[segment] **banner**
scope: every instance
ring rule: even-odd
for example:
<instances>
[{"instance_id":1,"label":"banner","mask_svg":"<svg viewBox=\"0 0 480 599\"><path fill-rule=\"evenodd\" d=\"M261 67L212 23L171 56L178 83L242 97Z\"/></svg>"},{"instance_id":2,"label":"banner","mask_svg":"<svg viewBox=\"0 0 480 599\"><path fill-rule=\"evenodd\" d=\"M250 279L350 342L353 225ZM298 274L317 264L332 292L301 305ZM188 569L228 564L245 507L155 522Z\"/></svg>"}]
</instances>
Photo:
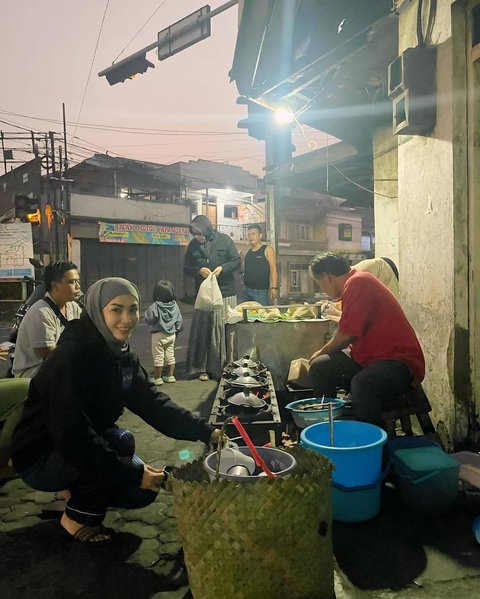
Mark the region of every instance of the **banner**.
<instances>
[{"instance_id":1,"label":"banner","mask_svg":"<svg viewBox=\"0 0 480 599\"><path fill-rule=\"evenodd\" d=\"M265 203L256 203L254 204L243 204L238 206L238 220L239 224L265 223Z\"/></svg>"},{"instance_id":2,"label":"banner","mask_svg":"<svg viewBox=\"0 0 480 599\"><path fill-rule=\"evenodd\" d=\"M187 245L191 239L188 227L155 225L151 224L125 223L113 223L99 222L99 241L107 243L138 244L173 245Z\"/></svg>"},{"instance_id":3,"label":"banner","mask_svg":"<svg viewBox=\"0 0 480 599\"><path fill-rule=\"evenodd\" d=\"M34 257L32 237L32 228L30 223L12 223L10 224L0 224L0 279L22 279L25 275L34 277L34 267L30 264L29 259Z\"/></svg>"}]
</instances>

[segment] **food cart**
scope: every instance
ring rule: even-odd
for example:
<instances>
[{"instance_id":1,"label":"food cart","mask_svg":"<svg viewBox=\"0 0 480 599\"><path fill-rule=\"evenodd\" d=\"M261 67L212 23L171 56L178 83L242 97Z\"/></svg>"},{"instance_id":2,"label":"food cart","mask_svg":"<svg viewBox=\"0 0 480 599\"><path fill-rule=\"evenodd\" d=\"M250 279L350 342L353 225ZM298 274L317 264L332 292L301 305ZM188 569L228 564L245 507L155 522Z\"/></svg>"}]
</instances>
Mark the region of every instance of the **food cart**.
<instances>
[{"instance_id":1,"label":"food cart","mask_svg":"<svg viewBox=\"0 0 480 599\"><path fill-rule=\"evenodd\" d=\"M272 375L274 387L278 394L285 391L290 362L295 359L308 357L323 346L333 332L336 325L330 321L319 317L300 320L283 320L264 322L257 318L245 317L245 313L243 320L234 324L226 324L226 340L227 362L231 362L240 358L245 355L251 356L253 360L259 360L267 366ZM319 306L310 306L317 314ZM293 306L278 306L278 308L290 308Z\"/></svg>"}]
</instances>

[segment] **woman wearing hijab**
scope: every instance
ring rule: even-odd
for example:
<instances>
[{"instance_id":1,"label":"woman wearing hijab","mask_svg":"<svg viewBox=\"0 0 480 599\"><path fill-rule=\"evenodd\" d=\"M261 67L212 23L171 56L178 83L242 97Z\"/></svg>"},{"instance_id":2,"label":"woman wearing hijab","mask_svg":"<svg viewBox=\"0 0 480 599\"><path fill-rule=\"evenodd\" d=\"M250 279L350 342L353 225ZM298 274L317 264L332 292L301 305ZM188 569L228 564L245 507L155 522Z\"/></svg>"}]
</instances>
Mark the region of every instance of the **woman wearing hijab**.
<instances>
[{"instance_id":1,"label":"woman wearing hijab","mask_svg":"<svg viewBox=\"0 0 480 599\"><path fill-rule=\"evenodd\" d=\"M158 431L173 438L216 443L220 432L176 404L165 394L158 392L128 344L128 339L134 330L139 318L139 296L137 288L125 279L112 277L97 281L88 290L84 299L85 309L80 319L69 322L55 350L32 380L22 418L13 435L13 466L29 486L42 491L69 490L71 495L60 523L74 539L94 546L111 542L113 531L102 526L107 507L137 508L145 506L154 501L164 479L164 472L146 464L134 453L135 441L130 432L114 426L125 406Z\"/></svg>"},{"instance_id":2,"label":"woman wearing hijab","mask_svg":"<svg viewBox=\"0 0 480 599\"><path fill-rule=\"evenodd\" d=\"M232 240L229 236L214 230L210 221L206 216L199 215L192 220L190 231L194 238L187 247L184 265L185 274L194 277L196 294L204 279L213 273L217 278L223 301L223 309L210 312L195 309L192 320L186 364L188 373L200 373L199 380L206 381L211 377L219 379L225 360L225 351L224 334L227 308L236 306L236 301L234 274L240 267L240 257Z\"/></svg>"}]
</instances>

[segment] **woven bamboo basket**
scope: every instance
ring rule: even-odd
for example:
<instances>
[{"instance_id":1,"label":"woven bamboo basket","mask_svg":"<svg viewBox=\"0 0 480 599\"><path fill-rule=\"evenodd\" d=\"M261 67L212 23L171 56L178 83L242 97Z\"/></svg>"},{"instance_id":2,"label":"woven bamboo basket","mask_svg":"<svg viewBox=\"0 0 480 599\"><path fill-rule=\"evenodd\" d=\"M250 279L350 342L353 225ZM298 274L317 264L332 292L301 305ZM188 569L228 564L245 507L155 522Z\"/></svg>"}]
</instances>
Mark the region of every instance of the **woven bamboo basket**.
<instances>
[{"instance_id":1,"label":"woven bamboo basket","mask_svg":"<svg viewBox=\"0 0 480 599\"><path fill-rule=\"evenodd\" d=\"M191 591L195 599L331 599L333 595L333 556L331 536L331 464L325 457L313 452L297 447L290 450L297 461L297 467L290 476L273 480L263 478L251 483L239 483L221 480L209 482L202 466L202 460L198 460L175 471L171 479L177 523L183 546Z\"/></svg>"}]
</instances>

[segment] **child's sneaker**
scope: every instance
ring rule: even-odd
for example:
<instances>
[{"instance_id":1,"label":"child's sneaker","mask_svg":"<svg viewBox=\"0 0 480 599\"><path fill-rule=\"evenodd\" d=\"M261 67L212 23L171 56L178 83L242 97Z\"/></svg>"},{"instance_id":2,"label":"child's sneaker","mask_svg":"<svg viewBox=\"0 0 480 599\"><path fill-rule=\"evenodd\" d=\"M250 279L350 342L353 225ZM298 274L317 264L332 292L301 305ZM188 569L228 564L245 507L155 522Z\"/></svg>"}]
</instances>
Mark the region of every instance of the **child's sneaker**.
<instances>
[{"instance_id":1,"label":"child's sneaker","mask_svg":"<svg viewBox=\"0 0 480 599\"><path fill-rule=\"evenodd\" d=\"M164 382L162 378L159 378L154 380L155 385L159 386L163 384L163 382Z\"/></svg>"},{"instance_id":2,"label":"child's sneaker","mask_svg":"<svg viewBox=\"0 0 480 599\"><path fill-rule=\"evenodd\" d=\"M163 377L163 381L166 383L172 383L176 382L176 380L175 376L171 375L172 376L165 376Z\"/></svg>"}]
</instances>

